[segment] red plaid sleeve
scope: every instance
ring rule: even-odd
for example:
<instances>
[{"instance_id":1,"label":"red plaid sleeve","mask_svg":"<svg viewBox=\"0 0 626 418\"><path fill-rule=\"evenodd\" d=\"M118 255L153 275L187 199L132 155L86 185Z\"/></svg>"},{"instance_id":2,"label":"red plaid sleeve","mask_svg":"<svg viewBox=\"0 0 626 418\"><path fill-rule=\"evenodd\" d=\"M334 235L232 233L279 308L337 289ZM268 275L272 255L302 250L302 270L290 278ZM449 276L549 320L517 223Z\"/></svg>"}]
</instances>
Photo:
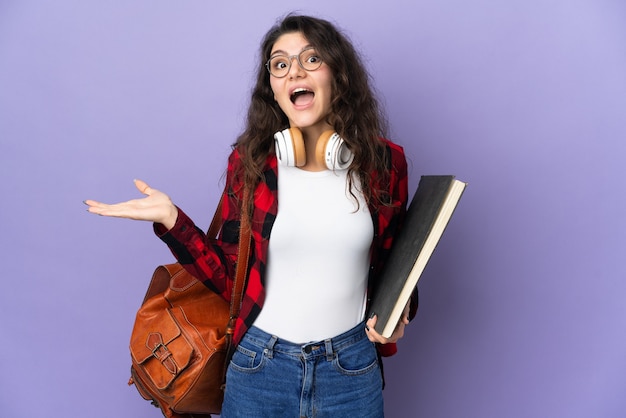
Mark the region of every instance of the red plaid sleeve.
<instances>
[{"instance_id":1,"label":"red plaid sleeve","mask_svg":"<svg viewBox=\"0 0 626 418\"><path fill-rule=\"evenodd\" d=\"M155 225L155 232L168 246L179 262L192 274L225 299L230 302L236 268L243 189L243 182L239 175L241 167L241 156L236 148L229 157L226 180L225 194L222 206L222 214L223 224L217 241L210 239L180 210L176 225L170 231L163 231L161 225ZM267 162L264 179L256 188L254 194L254 212L251 221L251 233L252 241L249 255L247 281L239 317L236 322L233 340L236 345L259 314L265 298L265 290L262 283L266 265L268 240L271 228L277 212L277 159L270 157Z\"/></svg>"},{"instance_id":2,"label":"red plaid sleeve","mask_svg":"<svg viewBox=\"0 0 626 418\"><path fill-rule=\"evenodd\" d=\"M178 217L174 227L167 232L161 224L154 224L155 232L168 246L176 258L187 271L216 293L221 295L225 300L230 301L233 280L238 247L240 206L238 195L232 191L236 189L232 166L239 156L234 152L229 159L229 166L227 174L227 186L222 206L222 218L223 222L218 239L211 239L179 208Z\"/></svg>"},{"instance_id":3,"label":"red plaid sleeve","mask_svg":"<svg viewBox=\"0 0 626 418\"><path fill-rule=\"evenodd\" d=\"M378 178L374 178L375 190L386 189L387 196L382 196L385 204L370 208L374 218L376 230L374 238L372 253L372 265L370 279L370 289L374 286L375 282L387 259L395 237L402 226L406 213L408 197L408 176L406 159L403 148L389 141L385 141L387 148L387 162L390 175L387 187L377 182ZM383 356L390 356L397 352L397 344L378 345L378 352ZM413 292L409 317L411 319L415 316L418 301L416 288Z\"/></svg>"}]
</instances>

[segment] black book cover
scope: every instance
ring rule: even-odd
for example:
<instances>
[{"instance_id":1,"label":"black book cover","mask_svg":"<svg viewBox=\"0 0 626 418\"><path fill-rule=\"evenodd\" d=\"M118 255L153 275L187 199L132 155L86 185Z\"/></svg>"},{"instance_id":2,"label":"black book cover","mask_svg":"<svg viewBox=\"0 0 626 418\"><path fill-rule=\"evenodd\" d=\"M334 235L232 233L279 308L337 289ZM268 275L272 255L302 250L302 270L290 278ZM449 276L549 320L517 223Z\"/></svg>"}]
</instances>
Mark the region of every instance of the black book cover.
<instances>
[{"instance_id":1,"label":"black book cover","mask_svg":"<svg viewBox=\"0 0 626 418\"><path fill-rule=\"evenodd\" d=\"M376 331L387 338L392 334L417 282L442 235L466 187L466 183L457 180L450 174L440 176L422 176L415 194L410 203L403 226L395 240L388 259L374 289L369 311L377 315Z\"/></svg>"}]
</instances>

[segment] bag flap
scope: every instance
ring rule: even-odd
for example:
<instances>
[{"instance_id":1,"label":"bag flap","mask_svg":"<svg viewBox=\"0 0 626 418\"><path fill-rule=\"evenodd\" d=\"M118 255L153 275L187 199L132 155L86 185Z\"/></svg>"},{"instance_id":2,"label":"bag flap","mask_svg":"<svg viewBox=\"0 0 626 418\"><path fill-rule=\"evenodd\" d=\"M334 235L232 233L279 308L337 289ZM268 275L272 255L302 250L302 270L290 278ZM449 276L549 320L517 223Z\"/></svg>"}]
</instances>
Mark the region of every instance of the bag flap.
<instances>
[{"instance_id":1,"label":"bag flap","mask_svg":"<svg viewBox=\"0 0 626 418\"><path fill-rule=\"evenodd\" d=\"M166 388L178 374L188 366L193 354L193 348L183 336L179 327L170 310L163 310L158 313L147 318L141 318L141 314L146 314L140 308L131 338L130 351L134 362L145 371L152 381L154 385L160 389ZM143 325L140 329L139 324ZM177 310L181 308L172 308Z\"/></svg>"}]
</instances>

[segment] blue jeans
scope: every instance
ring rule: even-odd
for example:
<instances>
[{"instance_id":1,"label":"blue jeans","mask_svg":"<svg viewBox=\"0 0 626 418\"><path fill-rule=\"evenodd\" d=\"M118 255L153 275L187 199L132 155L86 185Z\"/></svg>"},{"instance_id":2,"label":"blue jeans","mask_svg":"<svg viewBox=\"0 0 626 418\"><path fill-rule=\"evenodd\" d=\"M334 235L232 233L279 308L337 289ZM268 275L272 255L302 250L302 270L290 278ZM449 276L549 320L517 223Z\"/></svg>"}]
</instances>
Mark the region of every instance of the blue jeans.
<instances>
[{"instance_id":1,"label":"blue jeans","mask_svg":"<svg viewBox=\"0 0 626 418\"><path fill-rule=\"evenodd\" d=\"M382 378L375 345L366 338L364 323L334 338L302 345L280 339L254 327L249 330L235 351L227 372L225 396L221 416L225 418L256 418L260 417L273 418L329 417L338 418L344 417L375 418L383 417Z\"/></svg>"}]
</instances>

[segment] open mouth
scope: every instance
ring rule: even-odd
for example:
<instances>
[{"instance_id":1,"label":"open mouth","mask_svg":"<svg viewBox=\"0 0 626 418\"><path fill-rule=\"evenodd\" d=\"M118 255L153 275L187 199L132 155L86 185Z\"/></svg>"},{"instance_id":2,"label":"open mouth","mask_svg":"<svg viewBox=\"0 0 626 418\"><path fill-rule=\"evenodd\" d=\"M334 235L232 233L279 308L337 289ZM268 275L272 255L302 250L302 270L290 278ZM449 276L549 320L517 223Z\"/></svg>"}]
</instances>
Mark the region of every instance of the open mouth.
<instances>
[{"instance_id":1,"label":"open mouth","mask_svg":"<svg viewBox=\"0 0 626 418\"><path fill-rule=\"evenodd\" d=\"M294 90L290 97L291 102L296 105L300 106L308 104L312 101L314 97L314 93L311 91L303 88L299 88Z\"/></svg>"}]
</instances>

